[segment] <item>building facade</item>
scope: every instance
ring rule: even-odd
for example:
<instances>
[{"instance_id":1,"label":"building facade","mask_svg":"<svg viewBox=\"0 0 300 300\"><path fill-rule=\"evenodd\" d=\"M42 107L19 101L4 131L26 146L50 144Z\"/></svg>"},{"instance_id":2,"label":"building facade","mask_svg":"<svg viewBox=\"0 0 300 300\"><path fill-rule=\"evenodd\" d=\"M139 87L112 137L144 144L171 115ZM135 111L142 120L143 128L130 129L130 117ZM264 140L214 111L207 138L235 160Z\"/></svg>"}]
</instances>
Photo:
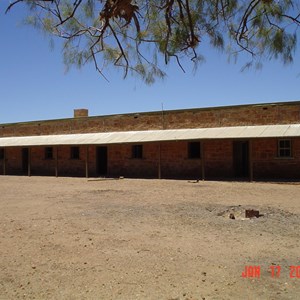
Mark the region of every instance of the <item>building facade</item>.
<instances>
[{"instance_id":1,"label":"building facade","mask_svg":"<svg viewBox=\"0 0 300 300\"><path fill-rule=\"evenodd\" d=\"M74 118L0 125L0 175L27 175L101 177L166 178L191 179L216 179L275 180L279 179L294 180L300 179L300 102L276 103L193 109L88 117L87 110L75 110Z\"/></svg>"}]
</instances>

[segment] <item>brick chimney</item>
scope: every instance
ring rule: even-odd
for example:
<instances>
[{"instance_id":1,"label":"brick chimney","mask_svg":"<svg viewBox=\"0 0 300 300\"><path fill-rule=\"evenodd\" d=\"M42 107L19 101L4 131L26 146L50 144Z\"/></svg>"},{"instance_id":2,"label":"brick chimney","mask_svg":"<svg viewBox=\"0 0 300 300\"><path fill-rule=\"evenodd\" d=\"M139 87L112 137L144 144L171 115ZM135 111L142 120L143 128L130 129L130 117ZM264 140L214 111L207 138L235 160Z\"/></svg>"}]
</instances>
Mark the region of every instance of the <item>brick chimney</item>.
<instances>
[{"instance_id":1,"label":"brick chimney","mask_svg":"<svg viewBox=\"0 0 300 300\"><path fill-rule=\"evenodd\" d=\"M74 118L87 117L88 117L88 109L74 109Z\"/></svg>"}]
</instances>

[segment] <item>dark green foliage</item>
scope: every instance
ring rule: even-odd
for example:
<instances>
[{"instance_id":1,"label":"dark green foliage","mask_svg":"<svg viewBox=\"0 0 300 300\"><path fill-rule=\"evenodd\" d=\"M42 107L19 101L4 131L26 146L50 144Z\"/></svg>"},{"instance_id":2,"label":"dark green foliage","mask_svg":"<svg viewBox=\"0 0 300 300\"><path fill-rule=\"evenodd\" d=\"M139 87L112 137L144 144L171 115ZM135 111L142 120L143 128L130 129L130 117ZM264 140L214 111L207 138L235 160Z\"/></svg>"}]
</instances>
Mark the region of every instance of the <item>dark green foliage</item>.
<instances>
[{"instance_id":1,"label":"dark green foliage","mask_svg":"<svg viewBox=\"0 0 300 300\"><path fill-rule=\"evenodd\" d=\"M52 35L62 38L65 42L63 50L64 61L67 66L75 65L80 67L89 62L94 63L97 70L103 75L103 71L110 64L124 70L124 77L128 74L138 74L146 83L151 84L157 79L165 76L162 65L174 61L183 69L181 62L186 58L190 59L195 65L204 58L201 54L201 46L204 41L209 41L212 47L227 51L229 55L236 58L239 53L249 53L250 60L244 68L254 65L260 68L262 59L280 59L285 63L291 63L296 49L300 10L300 5L298 1L285 0L281 1L265 0L240 1L236 0L155 0L151 1L111 0L43 0L39 1L27 0L18 0L9 5L8 10L16 4L26 4L29 8L30 14L27 18L27 23Z\"/></svg>"}]
</instances>

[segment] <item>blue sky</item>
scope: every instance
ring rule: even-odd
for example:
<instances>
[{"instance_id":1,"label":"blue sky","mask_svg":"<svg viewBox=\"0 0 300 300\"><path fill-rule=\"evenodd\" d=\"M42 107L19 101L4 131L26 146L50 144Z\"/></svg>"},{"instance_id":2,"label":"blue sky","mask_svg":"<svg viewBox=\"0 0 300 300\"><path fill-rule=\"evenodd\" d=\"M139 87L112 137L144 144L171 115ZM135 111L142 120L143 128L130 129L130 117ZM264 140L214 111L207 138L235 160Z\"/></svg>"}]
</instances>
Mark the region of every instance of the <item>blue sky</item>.
<instances>
[{"instance_id":1,"label":"blue sky","mask_svg":"<svg viewBox=\"0 0 300 300\"><path fill-rule=\"evenodd\" d=\"M205 63L201 65L195 75L189 71L184 74L174 63L168 67L168 76L164 81L160 81L150 86L145 85L140 79L130 77L123 80L122 73L112 69L107 70L106 75L111 82L105 81L95 70L92 65L87 66L80 70L73 68L66 73L61 54L59 43L55 43L54 51L49 45L49 39L39 32L32 28L21 24L24 13L21 5L5 16L4 11L9 1L1 0L0 7L0 32L1 36L0 59L0 97L1 101L0 118L0 123L5 123L73 117L73 108L89 108L89 115L100 115L161 110L162 104L165 110L217 106L300 100L300 61L299 54L293 65L284 66L279 62L273 61L265 63L261 71L252 70L244 72L240 72L243 63L231 64L227 63L227 56L212 49L204 47L202 52L206 59Z\"/></svg>"}]
</instances>

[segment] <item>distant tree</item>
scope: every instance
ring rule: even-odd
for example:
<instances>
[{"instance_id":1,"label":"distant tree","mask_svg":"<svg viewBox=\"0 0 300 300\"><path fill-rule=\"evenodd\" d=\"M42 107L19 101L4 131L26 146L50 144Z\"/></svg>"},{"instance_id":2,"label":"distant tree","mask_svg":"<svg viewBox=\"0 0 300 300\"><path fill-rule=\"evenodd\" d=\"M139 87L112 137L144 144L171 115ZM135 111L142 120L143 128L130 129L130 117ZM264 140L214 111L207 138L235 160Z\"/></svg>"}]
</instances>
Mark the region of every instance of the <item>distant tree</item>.
<instances>
[{"instance_id":1,"label":"distant tree","mask_svg":"<svg viewBox=\"0 0 300 300\"><path fill-rule=\"evenodd\" d=\"M110 64L123 69L125 78L130 73L135 73L141 76L146 83L153 83L156 78L160 78L165 76L161 62L167 64L173 60L183 69L182 62L183 58L188 58L196 65L203 60L200 47L201 43L209 42L212 47L224 50L232 57L236 57L240 52L248 53L250 58L245 67L253 65L259 67L265 59L280 59L285 63L291 63L296 51L298 28L300 21L300 3L296 0L248 0L140 0L71 0L15 0L7 8L6 13L16 5L23 3L29 7L30 12L26 22L64 40L64 45L63 49L64 61L67 66L76 65L80 67L89 62L93 62L97 71L104 75L105 68Z\"/></svg>"}]
</instances>

